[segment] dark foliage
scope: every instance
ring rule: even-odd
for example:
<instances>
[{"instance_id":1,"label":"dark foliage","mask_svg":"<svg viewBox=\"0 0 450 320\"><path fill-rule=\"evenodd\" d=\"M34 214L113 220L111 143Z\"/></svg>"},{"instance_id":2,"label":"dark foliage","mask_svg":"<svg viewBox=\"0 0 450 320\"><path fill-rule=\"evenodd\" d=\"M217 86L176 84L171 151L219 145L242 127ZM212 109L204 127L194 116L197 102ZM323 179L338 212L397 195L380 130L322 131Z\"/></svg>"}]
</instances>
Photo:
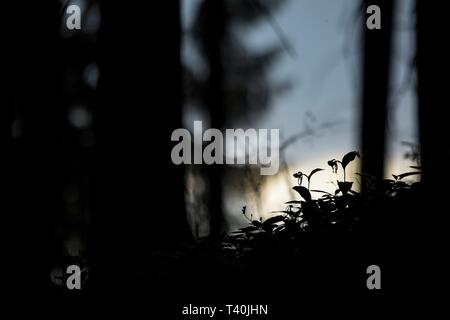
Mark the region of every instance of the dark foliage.
<instances>
[{"instance_id":1,"label":"dark foliage","mask_svg":"<svg viewBox=\"0 0 450 320\"><path fill-rule=\"evenodd\" d=\"M223 297L266 299L286 306L286 301L302 301L305 306L327 301L331 303L344 303L348 301L359 303L387 303L387 297L412 294L411 287L420 287L417 275L425 262L418 257L418 250L423 253L423 243L417 235L423 223L423 211L426 206L421 199L423 192L420 182L410 184L403 180L407 177L421 173L419 167L414 167L412 172L396 175L391 179L379 179L368 175L363 181L369 185L362 192L356 191L352 180L338 181L336 191L332 193L308 188L310 180L322 170L318 168L307 174L300 172L294 173L299 183L292 188L297 191L301 199L287 202L285 209L265 220L256 217L244 206L241 213L249 221L248 225L227 235L220 241L206 237L188 246L180 246L177 251L155 253L153 257L158 267L155 273L158 286L164 290L177 289L181 296L190 292L193 286L205 288L205 292L218 285L223 289ZM375 296L366 287L367 267L373 264L379 265L383 271L383 295ZM331 168L335 173L337 164L344 170L350 162L359 156L358 152L350 152L340 160L329 161ZM174 265L183 272L170 273ZM420 269L405 269L405 266L416 266Z\"/></svg>"},{"instance_id":2,"label":"dark foliage","mask_svg":"<svg viewBox=\"0 0 450 320\"><path fill-rule=\"evenodd\" d=\"M310 181L313 174L324 169L319 168L312 171L309 175L300 172L293 174L294 178L298 178L298 185L292 188L300 194L302 200L295 200L287 202L287 208L276 215L264 220L253 220L253 215L247 216L246 207L241 211L250 222L249 226L243 228L228 235L223 244L223 248L227 256L238 258L257 251L275 250L284 252L286 254L296 254L301 255L311 249L320 241L326 241L330 248L334 247L333 243L337 240L351 234L361 233L362 229L366 227L364 219L368 218L367 212L369 208L379 207L379 203L393 203L419 185L417 183L410 185L402 180L408 176L420 174L420 170L393 176L393 179L378 180L372 177L370 191L363 194L352 189L353 181L338 181L336 192L332 194L325 191L309 189ZM349 163L359 156L359 152L350 152L345 155L341 161L332 159L328 163L336 174L339 163L344 171ZM321 198L313 199L312 193L322 193ZM301 185L303 176L307 178L307 187Z\"/></svg>"}]
</instances>

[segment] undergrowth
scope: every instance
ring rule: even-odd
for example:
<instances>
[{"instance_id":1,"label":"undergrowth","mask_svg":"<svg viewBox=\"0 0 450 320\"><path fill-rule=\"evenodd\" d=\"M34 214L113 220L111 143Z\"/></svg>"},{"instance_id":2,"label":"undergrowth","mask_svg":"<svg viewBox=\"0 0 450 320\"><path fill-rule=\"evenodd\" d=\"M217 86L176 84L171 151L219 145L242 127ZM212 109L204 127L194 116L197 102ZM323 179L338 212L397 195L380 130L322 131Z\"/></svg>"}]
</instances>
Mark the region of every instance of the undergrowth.
<instances>
[{"instance_id":1,"label":"undergrowth","mask_svg":"<svg viewBox=\"0 0 450 320\"><path fill-rule=\"evenodd\" d=\"M286 254L300 255L310 249L315 250L320 247L321 242L325 243L324 248L329 249L339 241L355 234L359 235L378 226L373 216L382 216L382 212L375 212L374 207L386 211L386 207L395 207L397 199L401 198L419 185L419 183L408 184L402 180L408 176L420 174L420 167L411 167L414 171L398 175L392 175L392 179L381 179L361 174L355 174L361 177L364 184L362 188L363 192L358 192L352 189L353 181L347 180L346 168L348 164L360 156L357 151L347 153L341 160L332 159L327 163L335 174L342 168L344 181L337 181L337 188L333 194L322 190L310 190L312 176L325 169L319 168L313 170L308 174L299 171L292 176L297 179L297 185L292 188L300 195L301 200L294 200L286 202L286 208L267 219L253 219L253 214L248 212L246 207L242 207L242 214L249 221L248 225L227 235L222 243L221 247L225 256L236 258L251 256L260 252L267 253L276 251L280 254ZM318 198L314 199L313 194L321 194Z\"/></svg>"}]
</instances>

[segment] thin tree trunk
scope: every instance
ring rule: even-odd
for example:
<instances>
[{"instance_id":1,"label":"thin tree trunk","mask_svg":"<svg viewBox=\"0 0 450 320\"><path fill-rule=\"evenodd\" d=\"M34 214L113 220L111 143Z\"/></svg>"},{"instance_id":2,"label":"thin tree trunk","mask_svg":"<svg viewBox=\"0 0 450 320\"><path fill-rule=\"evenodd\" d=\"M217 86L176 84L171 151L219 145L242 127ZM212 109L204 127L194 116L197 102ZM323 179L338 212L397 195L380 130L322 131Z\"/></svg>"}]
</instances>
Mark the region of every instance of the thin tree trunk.
<instances>
[{"instance_id":1,"label":"thin tree trunk","mask_svg":"<svg viewBox=\"0 0 450 320\"><path fill-rule=\"evenodd\" d=\"M206 103L209 111L212 128L224 129L225 124L225 111L226 105L224 89L224 76L222 50L224 42L226 24L225 9L225 4L223 0L205 0L208 12L206 15L207 32L205 38L205 48L206 60L209 67L209 76L206 93ZM223 213L223 168L219 165L213 165L207 168L209 183L210 187L209 191L208 208L210 212L210 236L217 237L222 233L224 220Z\"/></svg>"},{"instance_id":2,"label":"thin tree trunk","mask_svg":"<svg viewBox=\"0 0 450 320\"><path fill-rule=\"evenodd\" d=\"M367 6L371 4L378 5L381 10L381 29L375 29L371 30L366 27L366 18L362 19L364 31L363 48L364 52L363 63L363 85L362 108L362 169L363 173L379 178L383 178L384 170L386 123L388 108L388 96L390 71L392 24L394 5L395 1L385 0L377 0L368 2L364 1L363 9L364 17Z\"/></svg>"},{"instance_id":3,"label":"thin tree trunk","mask_svg":"<svg viewBox=\"0 0 450 320\"><path fill-rule=\"evenodd\" d=\"M448 100L449 50L448 42L442 37L448 37L448 13L437 4L424 1L417 1L417 63L418 85L419 125L419 135L421 150L421 163L423 171L422 180L427 188L437 190L447 186L450 178L449 166L450 162L450 146L448 130L448 116L449 104Z\"/></svg>"}]
</instances>

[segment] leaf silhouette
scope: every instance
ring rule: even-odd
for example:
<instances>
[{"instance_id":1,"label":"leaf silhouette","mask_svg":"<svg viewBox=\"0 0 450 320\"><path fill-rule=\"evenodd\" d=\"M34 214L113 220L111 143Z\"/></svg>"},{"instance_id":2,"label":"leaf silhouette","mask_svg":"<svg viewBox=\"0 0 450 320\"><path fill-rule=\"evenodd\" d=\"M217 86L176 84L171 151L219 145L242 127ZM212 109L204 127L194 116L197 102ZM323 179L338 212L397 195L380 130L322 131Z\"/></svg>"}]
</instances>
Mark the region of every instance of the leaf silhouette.
<instances>
[{"instance_id":1,"label":"leaf silhouette","mask_svg":"<svg viewBox=\"0 0 450 320\"><path fill-rule=\"evenodd\" d=\"M310 192L316 192L330 195L332 194L326 191L313 189L314 190L310 190Z\"/></svg>"},{"instance_id":2,"label":"leaf silhouette","mask_svg":"<svg viewBox=\"0 0 450 320\"><path fill-rule=\"evenodd\" d=\"M236 233L241 232L249 232L253 231L258 230L258 228L254 226L250 226L242 228L237 231L236 232Z\"/></svg>"},{"instance_id":3,"label":"leaf silhouette","mask_svg":"<svg viewBox=\"0 0 450 320\"><path fill-rule=\"evenodd\" d=\"M398 175L392 175L396 180L400 180L404 178L412 175L421 174L421 172L419 171L415 172L409 172Z\"/></svg>"},{"instance_id":4,"label":"leaf silhouette","mask_svg":"<svg viewBox=\"0 0 450 320\"><path fill-rule=\"evenodd\" d=\"M254 220L253 219L252 224L257 227L261 227L262 225L262 223L260 221Z\"/></svg>"},{"instance_id":5,"label":"leaf silhouette","mask_svg":"<svg viewBox=\"0 0 450 320\"><path fill-rule=\"evenodd\" d=\"M294 186L293 189L299 193L307 202L311 201L311 195L309 191L306 187L300 186Z\"/></svg>"},{"instance_id":6,"label":"leaf silhouette","mask_svg":"<svg viewBox=\"0 0 450 320\"><path fill-rule=\"evenodd\" d=\"M338 182L338 186L340 191L344 194L348 193L351 189L353 182Z\"/></svg>"},{"instance_id":7,"label":"leaf silhouette","mask_svg":"<svg viewBox=\"0 0 450 320\"><path fill-rule=\"evenodd\" d=\"M341 163L343 168L345 169L347 165L357 157L360 157L359 153L357 151L353 151L348 153L347 153L342 159Z\"/></svg>"},{"instance_id":8,"label":"leaf silhouette","mask_svg":"<svg viewBox=\"0 0 450 320\"><path fill-rule=\"evenodd\" d=\"M317 168L313 170L312 170L308 177L308 179L311 179L312 175L316 173L317 172L324 170L325 169Z\"/></svg>"},{"instance_id":9,"label":"leaf silhouette","mask_svg":"<svg viewBox=\"0 0 450 320\"><path fill-rule=\"evenodd\" d=\"M281 215L277 215L279 216L274 216L270 218L269 218L263 222L263 226L265 226L273 224L279 222L284 221L284 217Z\"/></svg>"}]
</instances>

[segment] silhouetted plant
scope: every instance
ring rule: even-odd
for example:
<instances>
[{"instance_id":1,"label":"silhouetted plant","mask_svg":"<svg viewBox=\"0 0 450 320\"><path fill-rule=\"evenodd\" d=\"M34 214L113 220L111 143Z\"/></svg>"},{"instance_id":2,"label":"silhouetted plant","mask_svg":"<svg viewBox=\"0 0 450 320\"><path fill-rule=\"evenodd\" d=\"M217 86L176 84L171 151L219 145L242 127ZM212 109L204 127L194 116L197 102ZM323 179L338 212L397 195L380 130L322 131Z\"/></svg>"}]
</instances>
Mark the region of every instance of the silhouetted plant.
<instances>
[{"instance_id":1,"label":"silhouetted plant","mask_svg":"<svg viewBox=\"0 0 450 320\"><path fill-rule=\"evenodd\" d=\"M301 186L302 182L302 178L305 177L307 178L308 186L308 191L310 188L310 182L313 174L314 174L317 172L324 170L325 169L317 168L313 170L312 170L310 174L308 175L305 174L299 171L293 175L296 178L298 178L298 185Z\"/></svg>"},{"instance_id":2,"label":"silhouetted plant","mask_svg":"<svg viewBox=\"0 0 450 320\"><path fill-rule=\"evenodd\" d=\"M286 203L287 207L273 216L265 220L260 219L253 219L253 214L248 215L247 208L243 206L242 213L249 220L250 225L233 232L226 236L223 243L223 248L225 252L235 257L239 257L261 246L270 246L270 244L277 243L277 248L281 250L292 250L300 253L302 248L309 245L314 246L311 241L305 241L305 235L316 235L335 236L349 234L361 228L361 221L367 208L373 208L378 203L392 203L388 201L394 199L401 193L407 191L414 186L402 181L405 177L422 173L418 171L409 172L397 175L393 175L393 179L374 179L374 187L363 194L352 189L353 181L347 181L345 171L349 163L359 157L359 153L354 151L346 154L341 161L334 159L327 161L333 172L337 173L339 163L344 171L344 181L338 181L337 188L334 194L320 190L310 190L310 184L312 176L323 169L318 168L313 170L307 175L299 171L292 176L297 179L297 185L292 188L300 194L301 200L293 200ZM313 199L311 192L323 193L319 199ZM305 177L307 181L307 187L301 185ZM419 171L421 167L410 167Z\"/></svg>"}]
</instances>

